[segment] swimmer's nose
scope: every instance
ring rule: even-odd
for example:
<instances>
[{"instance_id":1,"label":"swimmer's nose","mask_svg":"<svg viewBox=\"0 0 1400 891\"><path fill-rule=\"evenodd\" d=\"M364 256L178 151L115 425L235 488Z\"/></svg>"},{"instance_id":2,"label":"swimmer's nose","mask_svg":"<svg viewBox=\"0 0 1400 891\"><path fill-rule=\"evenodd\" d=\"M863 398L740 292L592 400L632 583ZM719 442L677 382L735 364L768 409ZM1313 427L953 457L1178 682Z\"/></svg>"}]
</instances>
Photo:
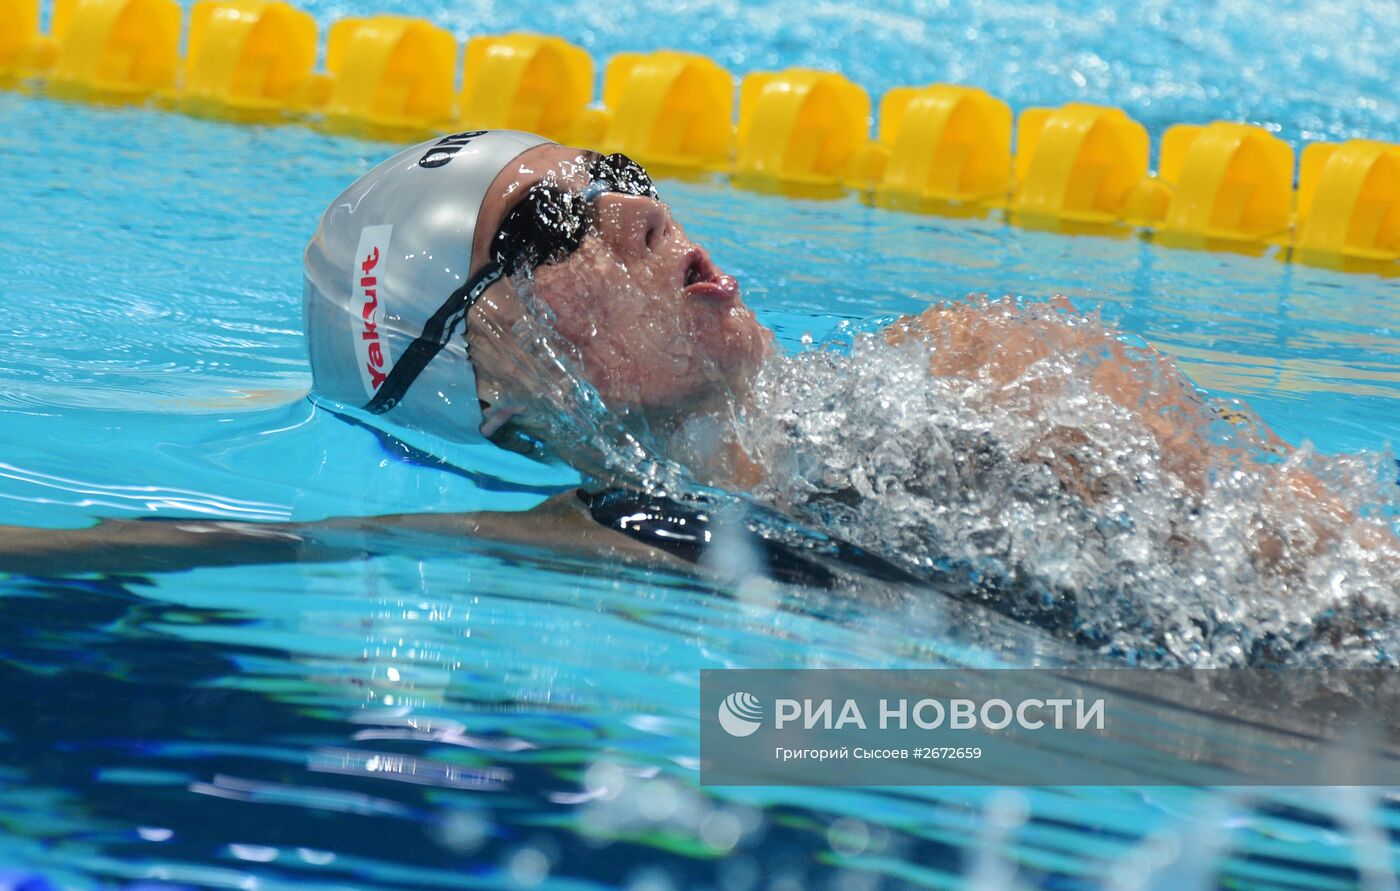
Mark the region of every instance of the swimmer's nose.
<instances>
[{"instance_id":1,"label":"swimmer's nose","mask_svg":"<svg viewBox=\"0 0 1400 891\"><path fill-rule=\"evenodd\" d=\"M616 193L608 193L597 198L596 224L601 236L622 254L641 254L653 249L661 238L669 232L672 222L667 206L649 197Z\"/></svg>"}]
</instances>

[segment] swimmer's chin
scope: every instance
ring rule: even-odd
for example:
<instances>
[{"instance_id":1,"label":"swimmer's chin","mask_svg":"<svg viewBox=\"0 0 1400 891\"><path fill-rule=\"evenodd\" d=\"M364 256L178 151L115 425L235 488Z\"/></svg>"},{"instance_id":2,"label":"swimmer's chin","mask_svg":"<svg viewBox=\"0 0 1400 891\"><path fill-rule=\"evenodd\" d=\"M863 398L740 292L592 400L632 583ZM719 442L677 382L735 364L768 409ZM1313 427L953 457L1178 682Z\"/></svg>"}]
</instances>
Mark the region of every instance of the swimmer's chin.
<instances>
[{"instance_id":1,"label":"swimmer's chin","mask_svg":"<svg viewBox=\"0 0 1400 891\"><path fill-rule=\"evenodd\" d=\"M704 312L694 319L693 336L717 368L722 369L726 378L732 382L737 378L745 378L753 374L761 363L774 350L772 333L759 322L751 309L736 298L721 304L710 304L717 312Z\"/></svg>"}]
</instances>

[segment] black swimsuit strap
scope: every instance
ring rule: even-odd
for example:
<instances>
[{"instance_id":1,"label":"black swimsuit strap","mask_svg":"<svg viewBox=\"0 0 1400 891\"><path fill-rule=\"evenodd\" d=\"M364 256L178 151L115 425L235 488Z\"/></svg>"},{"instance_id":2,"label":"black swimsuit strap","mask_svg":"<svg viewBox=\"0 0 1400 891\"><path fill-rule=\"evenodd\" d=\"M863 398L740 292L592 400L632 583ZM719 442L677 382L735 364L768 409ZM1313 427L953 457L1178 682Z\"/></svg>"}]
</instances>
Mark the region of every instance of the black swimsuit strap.
<instances>
[{"instance_id":1,"label":"black swimsuit strap","mask_svg":"<svg viewBox=\"0 0 1400 891\"><path fill-rule=\"evenodd\" d=\"M591 493L579 488L577 495L594 520L604 526L691 563L698 563L710 544L713 529L709 506L700 498L681 500L617 488ZM766 563L767 575L778 581L827 588L834 587L839 577L830 564L882 581L917 583L922 579L879 556L840 539L810 536L793 543L763 533L763 525L749 518L744 527L749 542Z\"/></svg>"}]
</instances>

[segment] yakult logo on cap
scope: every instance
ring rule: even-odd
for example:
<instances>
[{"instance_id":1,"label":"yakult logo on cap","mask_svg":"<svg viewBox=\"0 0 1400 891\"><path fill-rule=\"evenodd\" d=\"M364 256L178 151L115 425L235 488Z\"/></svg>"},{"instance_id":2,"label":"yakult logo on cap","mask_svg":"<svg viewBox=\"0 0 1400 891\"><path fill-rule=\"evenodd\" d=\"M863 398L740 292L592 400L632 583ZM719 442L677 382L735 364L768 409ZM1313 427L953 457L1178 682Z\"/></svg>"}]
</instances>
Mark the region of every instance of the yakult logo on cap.
<instances>
[{"instance_id":1,"label":"yakult logo on cap","mask_svg":"<svg viewBox=\"0 0 1400 891\"><path fill-rule=\"evenodd\" d=\"M359 310L361 324L352 326L352 335L361 378L367 395L372 398L385 379L393 363L387 340L381 338L379 327L384 315L381 283L387 261L393 225L379 225L362 228L352 272L351 306Z\"/></svg>"}]
</instances>

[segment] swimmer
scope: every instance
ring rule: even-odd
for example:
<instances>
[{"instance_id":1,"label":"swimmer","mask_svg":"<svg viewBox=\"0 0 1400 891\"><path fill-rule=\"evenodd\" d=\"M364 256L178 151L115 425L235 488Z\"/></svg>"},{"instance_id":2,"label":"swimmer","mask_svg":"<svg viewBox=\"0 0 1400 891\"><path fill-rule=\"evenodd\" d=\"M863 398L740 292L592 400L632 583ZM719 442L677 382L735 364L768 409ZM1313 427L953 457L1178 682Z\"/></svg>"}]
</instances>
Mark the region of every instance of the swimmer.
<instances>
[{"instance_id":1,"label":"swimmer","mask_svg":"<svg viewBox=\"0 0 1400 891\"><path fill-rule=\"evenodd\" d=\"M753 424L764 399L783 392L774 337L745 305L738 282L685 234L644 169L628 158L562 146L528 134L489 130L450 136L407 149L372 170L331 204L306 252L306 320L315 398L324 406L373 425L467 443L483 441L576 467L588 483L526 512L404 515L292 524L104 522L93 529L64 532L9 529L0 544L0 569L40 572L334 558L365 549L344 536L397 529L490 539L659 565L691 565L702 558L713 504L683 492L656 466L680 467L696 485L752 495L758 512L792 513L825 534L799 545L758 536L771 572L791 580L830 582L845 565L877 578L946 584L948 567L933 554L910 559L843 527L819 529L869 495L862 481L785 486L821 456L792 456L772 424ZM1102 464L1086 428L1047 422L1038 401L1062 396L1070 378L1079 395L1131 427L1180 505L1207 497L1213 469L1248 461L1239 442L1220 443L1198 419L1219 413L1176 368L1145 345L1131 348L1115 331L1072 314L1067 301L1027 310L1004 304L943 304L899 320L865 342L862 350L890 350L919 364L917 382L958 384L969 400L1034 433L1015 439L990 429L957 458L1029 469L1054 485L1036 495L1092 509L1113 504L1143 479ZM1250 422L1256 445L1279 460L1250 467L1267 479L1258 516L1286 516L1287 522L1253 524L1242 560L1259 574L1291 572L1334 546L1340 535L1390 555L1394 544L1385 523L1362 519L1260 422ZM1041 371L1066 357L1084 373L1049 376ZM1163 547L1192 548L1186 533L1168 532ZM985 597L1013 614L1023 609L1003 594ZM645 464L646 471L628 474L628 459ZM1014 556L1000 568L1016 577Z\"/></svg>"}]
</instances>

